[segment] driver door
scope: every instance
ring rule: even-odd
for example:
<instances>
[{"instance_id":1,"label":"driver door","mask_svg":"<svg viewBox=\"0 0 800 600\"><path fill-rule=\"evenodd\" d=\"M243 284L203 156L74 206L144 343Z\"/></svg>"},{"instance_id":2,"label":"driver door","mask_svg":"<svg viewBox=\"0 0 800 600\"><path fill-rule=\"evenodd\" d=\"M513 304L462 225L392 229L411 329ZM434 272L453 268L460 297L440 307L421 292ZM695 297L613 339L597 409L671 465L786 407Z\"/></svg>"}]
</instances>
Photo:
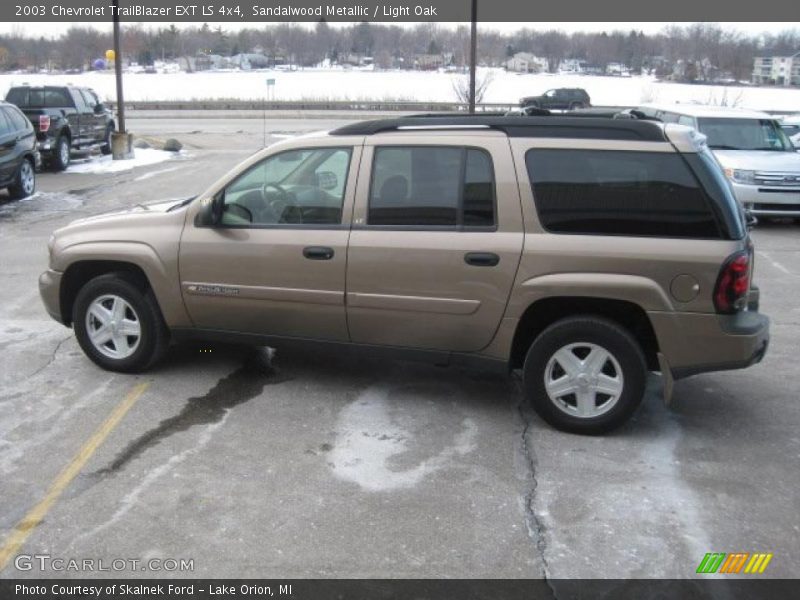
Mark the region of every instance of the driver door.
<instances>
[{"instance_id":1,"label":"driver door","mask_svg":"<svg viewBox=\"0 0 800 600\"><path fill-rule=\"evenodd\" d=\"M210 224L211 202L207 202L185 227L180 246L180 274L183 299L196 328L269 335L344 341L348 339L344 298L346 256L356 176L362 148L340 144L284 151L256 162L233 179L217 195L224 209L218 224Z\"/></svg>"}]
</instances>

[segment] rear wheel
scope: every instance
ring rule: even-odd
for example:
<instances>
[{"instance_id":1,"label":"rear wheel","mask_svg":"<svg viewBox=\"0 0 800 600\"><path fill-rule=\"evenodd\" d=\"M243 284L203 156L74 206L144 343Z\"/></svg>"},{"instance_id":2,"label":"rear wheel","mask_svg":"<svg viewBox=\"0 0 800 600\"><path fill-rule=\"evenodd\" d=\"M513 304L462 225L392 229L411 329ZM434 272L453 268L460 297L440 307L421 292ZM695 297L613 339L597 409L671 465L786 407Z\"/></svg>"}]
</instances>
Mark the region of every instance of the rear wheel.
<instances>
[{"instance_id":1,"label":"rear wheel","mask_svg":"<svg viewBox=\"0 0 800 600\"><path fill-rule=\"evenodd\" d=\"M51 165L54 170L61 171L65 170L69 166L71 158L70 155L70 139L68 135L64 134L59 134L53 149L53 156L51 161Z\"/></svg>"},{"instance_id":2,"label":"rear wheel","mask_svg":"<svg viewBox=\"0 0 800 600\"><path fill-rule=\"evenodd\" d=\"M8 188L9 194L12 199L21 199L29 196L33 194L35 190L36 180L34 165L32 159L24 158L18 168L14 182Z\"/></svg>"},{"instance_id":3,"label":"rear wheel","mask_svg":"<svg viewBox=\"0 0 800 600\"><path fill-rule=\"evenodd\" d=\"M530 346L524 365L524 386L527 397L538 414L557 429L576 433L593 434L605 433L621 425L631 417L643 398L647 372L646 362L640 346L628 331L610 320L589 316L579 316L560 320L543 331Z\"/></svg>"},{"instance_id":4,"label":"rear wheel","mask_svg":"<svg viewBox=\"0 0 800 600\"><path fill-rule=\"evenodd\" d=\"M146 369L160 358L168 345L168 332L151 290L142 291L122 273L113 273L93 278L79 292L74 303L73 324L78 342L86 355L104 369L122 372L138 372Z\"/></svg>"},{"instance_id":5,"label":"rear wheel","mask_svg":"<svg viewBox=\"0 0 800 600\"><path fill-rule=\"evenodd\" d=\"M585 106L584 103L580 102L574 102L570 104L569 109L572 110L582 109L586 107Z\"/></svg>"}]
</instances>

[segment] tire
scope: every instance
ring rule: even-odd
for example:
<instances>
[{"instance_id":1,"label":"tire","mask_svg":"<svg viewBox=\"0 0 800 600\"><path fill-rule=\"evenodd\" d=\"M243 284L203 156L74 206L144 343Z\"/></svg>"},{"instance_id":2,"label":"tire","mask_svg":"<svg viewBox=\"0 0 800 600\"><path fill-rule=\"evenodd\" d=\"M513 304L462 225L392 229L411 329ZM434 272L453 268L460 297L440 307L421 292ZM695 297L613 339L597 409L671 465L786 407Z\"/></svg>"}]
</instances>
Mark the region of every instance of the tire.
<instances>
[{"instance_id":1,"label":"tire","mask_svg":"<svg viewBox=\"0 0 800 600\"><path fill-rule=\"evenodd\" d=\"M70 141L68 134L61 133L57 138L53 149L53 153L50 164L54 171L63 171L70 165Z\"/></svg>"},{"instance_id":2,"label":"tire","mask_svg":"<svg viewBox=\"0 0 800 600\"><path fill-rule=\"evenodd\" d=\"M76 337L85 354L95 363L106 370L129 373L144 371L151 366L162 356L168 345L169 335L159 308L151 290L142 291L123 273L111 273L94 278L82 287L75 300L72 318ZM96 341L91 340L94 332Z\"/></svg>"},{"instance_id":3,"label":"tire","mask_svg":"<svg viewBox=\"0 0 800 600\"><path fill-rule=\"evenodd\" d=\"M580 102L574 102L569 106L569 110L574 110L581 109L585 108L585 107L584 103Z\"/></svg>"},{"instance_id":4,"label":"tire","mask_svg":"<svg viewBox=\"0 0 800 600\"><path fill-rule=\"evenodd\" d=\"M104 141L105 142L103 146L101 146L101 152L104 156L112 153L111 140L111 135L114 129L112 124L110 124L106 127L106 131Z\"/></svg>"},{"instance_id":5,"label":"tire","mask_svg":"<svg viewBox=\"0 0 800 600\"><path fill-rule=\"evenodd\" d=\"M586 315L562 319L545 329L534 341L528 351L523 370L525 395L537 413L552 426L563 431L584 434L602 434L617 428L628 420L642 401L646 384L647 370L645 358L639 344L627 330L614 322L603 318ZM545 381L550 382L549 391Z\"/></svg>"},{"instance_id":6,"label":"tire","mask_svg":"<svg viewBox=\"0 0 800 600\"><path fill-rule=\"evenodd\" d=\"M35 192L36 180L35 168L32 159L24 158L19 166L13 183L8 188L9 195L13 199L21 199L30 196Z\"/></svg>"}]
</instances>

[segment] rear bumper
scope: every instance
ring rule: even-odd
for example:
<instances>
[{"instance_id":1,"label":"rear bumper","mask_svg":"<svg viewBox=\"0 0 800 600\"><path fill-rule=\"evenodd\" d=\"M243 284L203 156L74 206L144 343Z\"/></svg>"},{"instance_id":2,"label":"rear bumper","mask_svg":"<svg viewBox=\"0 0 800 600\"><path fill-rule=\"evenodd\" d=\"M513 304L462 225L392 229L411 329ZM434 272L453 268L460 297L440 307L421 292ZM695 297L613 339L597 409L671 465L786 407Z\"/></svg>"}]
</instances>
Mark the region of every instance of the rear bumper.
<instances>
[{"instance_id":1,"label":"rear bumper","mask_svg":"<svg viewBox=\"0 0 800 600\"><path fill-rule=\"evenodd\" d=\"M725 315L690 313L671 313L655 312L649 313L658 339L659 348L666 358L674 378L678 379L701 373L746 368L761 361L767 352L770 337L768 317L758 312L746 311L733 315Z\"/></svg>"},{"instance_id":2,"label":"rear bumper","mask_svg":"<svg viewBox=\"0 0 800 600\"><path fill-rule=\"evenodd\" d=\"M46 310L51 317L60 323L65 324L61 314L60 299L60 289L63 273L49 269L40 275L39 280L39 291Z\"/></svg>"}]
</instances>

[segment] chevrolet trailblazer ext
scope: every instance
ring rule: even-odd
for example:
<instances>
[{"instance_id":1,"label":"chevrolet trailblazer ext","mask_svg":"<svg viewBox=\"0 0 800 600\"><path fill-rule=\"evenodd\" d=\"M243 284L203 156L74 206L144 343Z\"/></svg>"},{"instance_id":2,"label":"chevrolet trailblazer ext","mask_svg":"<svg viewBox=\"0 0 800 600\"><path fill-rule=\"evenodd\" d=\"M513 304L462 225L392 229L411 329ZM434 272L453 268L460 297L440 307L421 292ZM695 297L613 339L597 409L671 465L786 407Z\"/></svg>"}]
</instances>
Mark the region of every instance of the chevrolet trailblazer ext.
<instances>
[{"instance_id":1,"label":"chevrolet trailblazer ext","mask_svg":"<svg viewBox=\"0 0 800 600\"><path fill-rule=\"evenodd\" d=\"M668 397L673 379L708 371L742 368L762 360L769 340L768 319L758 312L758 289L752 286L753 250L741 210L702 137L679 125L594 117L421 117L356 123L327 133L284 141L258 152L196 198L149 205L79 220L55 232L49 243L50 267L40 278L40 291L49 314L74 330L86 355L103 368L126 372L144 370L160 357L170 342L190 337L263 343L339 343L447 362L492 364L523 371L525 393L539 414L556 428L583 433L605 432L627 420L642 400L648 370L662 372Z\"/></svg>"}]
</instances>

